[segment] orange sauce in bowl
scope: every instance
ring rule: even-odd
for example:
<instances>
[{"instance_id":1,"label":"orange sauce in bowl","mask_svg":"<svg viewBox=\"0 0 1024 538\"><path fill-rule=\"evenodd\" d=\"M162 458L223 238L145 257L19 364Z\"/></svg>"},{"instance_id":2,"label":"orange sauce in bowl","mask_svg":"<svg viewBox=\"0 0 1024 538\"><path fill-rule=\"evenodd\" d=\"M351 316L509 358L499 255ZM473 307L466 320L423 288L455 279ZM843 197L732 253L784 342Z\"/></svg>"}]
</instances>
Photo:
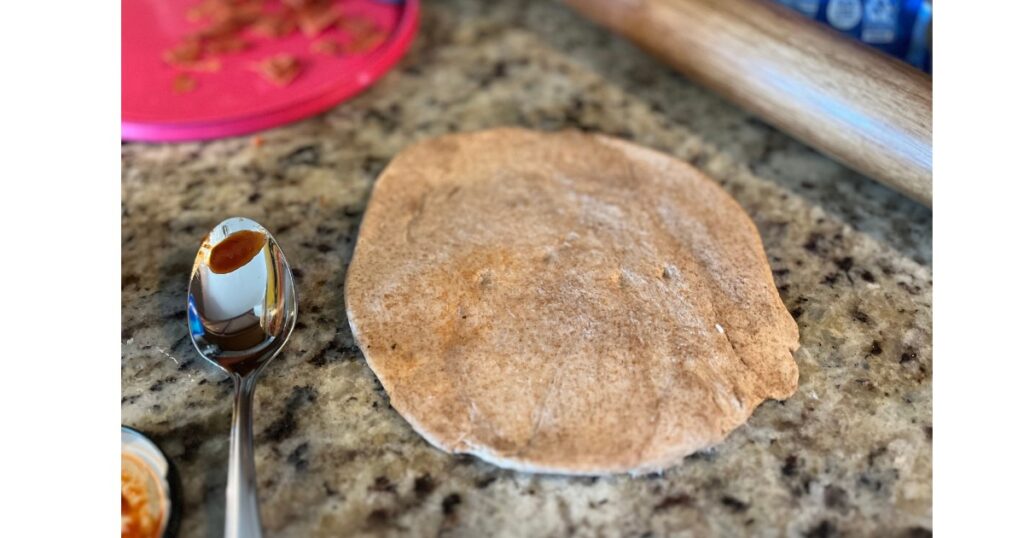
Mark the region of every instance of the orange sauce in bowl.
<instances>
[{"instance_id":1,"label":"orange sauce in bowl","mask_svg":"<svg viewBox=\"0 0 1024 538\"><path fill-rule=\"evenodd\" d=\"M157 478L147 464L135 455L122 451L122 475L121 508L122 538L159 538L166 515L165 503L160 493Z\"/></svg>"},{"instance_id":2,"label":"orange sauce in bowl","mask_svg":"<svg viewBox=\"0 0 1024 538\"><path fill-rule=\"evenodd\" d=\"M264 247L267 239L265 234L255 231L243 230L233 233L226 237L213 247L209 255L208 264L211 271L218 274L229 273L238 269L246 264L256 256Z\"/></svg>"}]
</instances>

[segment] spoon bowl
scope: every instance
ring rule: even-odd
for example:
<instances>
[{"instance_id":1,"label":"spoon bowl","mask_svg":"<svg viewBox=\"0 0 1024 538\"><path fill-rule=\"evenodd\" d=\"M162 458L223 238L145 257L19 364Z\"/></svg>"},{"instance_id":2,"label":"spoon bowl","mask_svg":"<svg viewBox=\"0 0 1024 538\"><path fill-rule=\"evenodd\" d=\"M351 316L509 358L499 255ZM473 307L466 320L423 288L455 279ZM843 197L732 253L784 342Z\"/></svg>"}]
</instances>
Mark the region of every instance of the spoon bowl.
<instances>
[{"instance_id":1,"label":"spoon bowl","mask_svg":"<svg viewBox=\"0 0 1024 538\"><path fill-rule=\"evenodd\" d=\"M246 218L236 217L221 222L203 240L193 266L188 292L188 324L190 337L199 354L230 376L234 382L235 390L225 517L225 537L259 538L261 533L252 445L252 399L257 379L265 366L279 353L293 330L297 317L297 310L293 276L282 251L270 233L256 222Z\"/></svg>"},{"instance_id":2,"label":"spoon bowl","mask_svg":"<svg viewBox=\"0 0 1024 538\"><path fill-rule=\"evenodd\" d=\"M188 293L188 319L191 338L199 353L227 374L248 375L268 363L281 349L289 337L297 318L296 300L292 273L278 244L265 228L250 219L237 217L220 222L204 239L194 262ZM246 258L227 267L217 263L226 254L238 254ZM250 242L244 245L228 238L246 237Z\"/></svg>"}]
</instances>

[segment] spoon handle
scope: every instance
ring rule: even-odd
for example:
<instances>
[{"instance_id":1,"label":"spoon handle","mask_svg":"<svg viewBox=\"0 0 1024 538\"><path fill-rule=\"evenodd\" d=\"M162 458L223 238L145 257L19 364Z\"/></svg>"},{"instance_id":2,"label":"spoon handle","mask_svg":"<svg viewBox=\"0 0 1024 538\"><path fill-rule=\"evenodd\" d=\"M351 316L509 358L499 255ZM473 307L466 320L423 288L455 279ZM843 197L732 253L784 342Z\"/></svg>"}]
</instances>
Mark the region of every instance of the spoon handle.
<instances>
[{"instance_id":1,"label":"spoon handle","mask_svg":"<svg viewBox=\"0 0 1024 538\"><path fill-rule=\"evenodd\" d=\"M262 535L257 492L254 459L252 425L252 403L256 380L256 375L242 376L234 375L235 396L233 418L230 441L230 456L226 496L225 519L225 538L260 538Z\"/></svg>"}]
</instances>

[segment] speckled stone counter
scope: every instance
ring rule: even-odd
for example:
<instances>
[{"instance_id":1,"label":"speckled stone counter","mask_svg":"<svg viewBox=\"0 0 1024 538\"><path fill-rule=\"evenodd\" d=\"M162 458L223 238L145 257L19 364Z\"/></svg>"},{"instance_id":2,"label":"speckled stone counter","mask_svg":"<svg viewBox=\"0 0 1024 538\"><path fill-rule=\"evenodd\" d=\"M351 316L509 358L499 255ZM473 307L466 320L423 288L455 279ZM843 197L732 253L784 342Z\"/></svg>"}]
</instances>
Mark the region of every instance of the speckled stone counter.
<instances>
[{"instance_id":1,"label":"speckled stone counter","mask_svg":"<svg viewBox=\"0 0 1024 538\"><path fill-rule=\"evenodd\" d=\"M264 524L270 536L897 536L931 535L931 211L817 154L691 83L555 2L427 2L416 44L400 66L363 95L319 117L261 134L261 144L246 137L213 142L169 145L125 144L122 149L122 422L150 433L179 466L185 491L182 537L221 535L231 399L231 384L198 358L186 336L184 301L191 262L201 237L223 217L252 216L274 232L296 272L301 317L287 351L268 368L256 394L256 457ZM587 479L522 474L434 450L397 415L352 340L343 309L343 279L373 179L397 151L413 141L443 133L501 125L592 130L622 136L688 160L730 191L757 223L783 299L801 327L800 388L790 401L766 403L718 448L691 457L660 476Z\"/></svg>"}]
</instances>

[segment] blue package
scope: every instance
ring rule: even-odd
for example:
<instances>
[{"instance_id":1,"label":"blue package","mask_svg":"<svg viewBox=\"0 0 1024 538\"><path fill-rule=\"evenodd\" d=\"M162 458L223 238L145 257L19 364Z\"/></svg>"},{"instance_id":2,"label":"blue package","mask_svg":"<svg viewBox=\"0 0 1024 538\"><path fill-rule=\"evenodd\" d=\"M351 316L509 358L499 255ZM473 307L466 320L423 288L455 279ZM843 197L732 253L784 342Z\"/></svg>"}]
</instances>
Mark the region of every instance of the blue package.
<instances>
[{"instance_id":1,"label":"blue package","mask_svg":"<svg viewBox=\"0 0 1024 538\"><path fill-rule=\"evenodd\" d=\"M776 0L776 1L884 52L901 59L926 72L931 72L931 32L932 0Z\"/></svg>"}]
</instances>

